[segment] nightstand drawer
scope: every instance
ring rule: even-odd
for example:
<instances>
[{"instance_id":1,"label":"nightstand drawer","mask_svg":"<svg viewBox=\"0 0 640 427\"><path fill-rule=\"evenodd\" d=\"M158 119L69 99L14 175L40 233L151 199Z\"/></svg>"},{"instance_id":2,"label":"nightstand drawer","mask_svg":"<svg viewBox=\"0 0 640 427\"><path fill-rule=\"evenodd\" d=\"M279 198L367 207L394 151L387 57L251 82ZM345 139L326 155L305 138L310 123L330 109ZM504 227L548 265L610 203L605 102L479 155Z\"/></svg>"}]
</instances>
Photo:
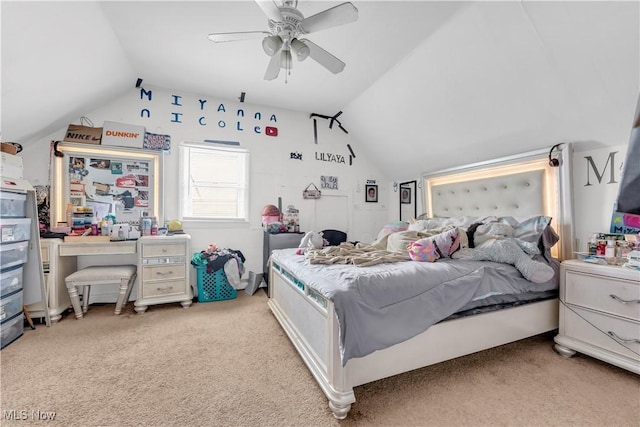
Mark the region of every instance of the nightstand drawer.
<instances>
[{"instance_id":1,"label":"nightstand drawer","mask_svg":"<svg viewBox=\"0 0 640 427\"><path fill-rule=\"evenodd\" d=\"M184 244L170 244L158 245L146 244L142 246L142 256L146 258L147 257L153 257L176 256L182 255L184 256L186 252Z\"/></svg>"},{"instance_id":2,"label":"nightstand drawer","mask_svg":"<svg viewBox=\"0 0 640 427\"><path fill-rule=\"evenodd\" d=\"M594 276L574 271L567 271L565 279L565 302L592 309L628 318L633 320L640 321L640 287L638 283L607 277Z\"/></svg>"},{"instance_id":3,"label":"nightstand drawer","mask_svg":"<svg viewBox=\"0 0 640 427\"><path fill-rule=\"evenodd\" d=\"M179 280L161 281L144 283L142 290L142 295L144 298L177 295L185 295L186 284L184 279Z\"/></svg>"},{"instance_id":4,"label":"nightstand drawer","mask_svg":"<svg viewBox=\"0 0 640 427\"><path fill-rule=\"evenodd\" d=\"M571 306L566 312L564 330L564 334L574 339L588 343L604 350L623 355L630 358L640 361L640 323L629 321Z\"/></svg>"},{"instance_id":5,"label":"nightstand drawer","mask_svg":"<svg viewBox=\"0 0 640 427\"><path fill-rule=\"evenodd\" d=\"M186 269L185 264L175 264L173 265L164 265L148 267L143 267L142 272L143 280L144 282L149 281L163 280L178 279L185 279Z\"/></svg>"}]
</instances>

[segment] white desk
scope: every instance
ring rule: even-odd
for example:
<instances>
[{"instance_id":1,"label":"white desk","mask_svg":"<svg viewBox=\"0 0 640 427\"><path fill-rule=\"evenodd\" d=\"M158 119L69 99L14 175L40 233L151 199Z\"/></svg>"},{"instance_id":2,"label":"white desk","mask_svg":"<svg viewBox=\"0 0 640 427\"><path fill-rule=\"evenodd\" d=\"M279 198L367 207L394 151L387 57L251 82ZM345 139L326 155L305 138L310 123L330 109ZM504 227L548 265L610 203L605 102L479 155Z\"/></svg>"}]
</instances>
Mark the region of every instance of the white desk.
<instances>
[{"instance_id":1,"label":"white desk","mask_svg":"<svg viewBox=\"0 0 640 427\"><path fill-rule=\"evenodd\" d=\"M128 240L126 241L96 242L65 242L60 244L59 249L59 255L62 256L109 255L128 255L137 253L137 240Z\"/></svg>"},{"instance_id":2,"label":"white desk","mask_svg":"<svg viewBox=\"0 0 640 427\"><path fill-rule=\"evenodd\" d=\"M65 282L66 276L85 266L98 263L107 264L115 260L113 256L122 255L126 263L137 264L137 255L135 255L135 262L131 262L131 255L137 254L137 241L99 242L84 243L74 242L64 242L60 239L41 239L41 252L42 260L46 267L45 283L46 291L46 297L41 301L33 304L27 305L27 309L33 318L46 317L48 312L51 323L56 323L61 319L63 314L71 305ZM108 302L117 297L117 294L112 295L115 289L112 293L92 295L98 299L104 298L104 302ZM95 257L100 254L105 257ZM120 259L118 263L124 261Z\"/></svg>"}]
</instances>

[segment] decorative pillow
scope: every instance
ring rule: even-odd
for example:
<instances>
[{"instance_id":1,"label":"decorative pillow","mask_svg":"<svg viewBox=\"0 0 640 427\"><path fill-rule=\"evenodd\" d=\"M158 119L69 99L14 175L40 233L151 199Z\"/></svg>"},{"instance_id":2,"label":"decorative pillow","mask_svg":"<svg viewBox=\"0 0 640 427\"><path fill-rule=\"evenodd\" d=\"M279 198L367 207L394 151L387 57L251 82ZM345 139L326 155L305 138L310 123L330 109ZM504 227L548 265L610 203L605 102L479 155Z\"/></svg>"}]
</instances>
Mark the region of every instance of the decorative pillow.
<instances>
[{"instance_id":1,"label":"decorative pillow","mask_svg":"<svg viewBox=\"0 0 640 427\"><path fill-rule=\"evenodd\" d=\"M397 222L392 222L385 225L379 232L375 240L379 240L386 235L400 231L404 231L408 229L409 223L405 221L395 221Z\"/></svg>"},{"instance_id":2,"label":"decorative pillow","mask_svg":"<svg viewBox=\"0 0 640 427\"><path fill-rule=\"evenodd\" d=\"M463 216L453 217L441 217L425 218L420 215L419 219L410 224L408 228L410 230L420 231L444 228L448 226L467 228L472 224L480 220L478 217Z\"/></svg>"},{"instance_id":3,"label":"decorative pillow","mask_svg":"<svg viewBox=\"0 0 640 427\"><path fill-rule=\"evenodd\" d=\"M401 252L406 254L410 245L414 242L426 236L416 231L405 230L405 231L396 232L389 235L387 241L386 250L393 252Z\"/></svg>"},{"instance_id":4,"label":"decorative pillow","mask_svg":"<svg viewBox=\"0 0 640 427\"><path fill-rule=\"evenodd\" d=\"M545 216L534 216L525 218L507 217L501 217L497 219L500 222L510 224L514 231L513 236L523 241L529 242L539 247L541 252L550 249L559 239L557 235L550 226L551 217Z\"/></svg>"},{"instance_id":5,"label":"decorative pillow","mask_svg":"<svg viewBox=\"0 0 640 427\"><path fill-rule=\"evenodd\" d=\"M449 257L460 248L460 236L458 228L453 228L442 233L433 236L420 239L410 244L408 252L411 259L417 261L423 261L434 262L440 258Z\"/></svg>"}]
</instances>

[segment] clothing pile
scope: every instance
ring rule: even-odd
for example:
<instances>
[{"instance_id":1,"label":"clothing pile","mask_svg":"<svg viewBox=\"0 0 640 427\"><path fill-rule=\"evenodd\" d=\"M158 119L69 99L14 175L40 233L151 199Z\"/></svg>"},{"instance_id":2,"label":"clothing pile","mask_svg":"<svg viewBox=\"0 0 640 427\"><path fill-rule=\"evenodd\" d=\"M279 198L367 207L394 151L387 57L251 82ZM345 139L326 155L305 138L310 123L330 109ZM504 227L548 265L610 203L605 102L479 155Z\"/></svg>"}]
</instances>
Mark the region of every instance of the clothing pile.
<instances>
[{"instance_id":1,"label":"clothing pile","mask_svg":"<svg viewBox=\"0 0 640 427\"><path fill-rule=\"evenodd\" d=\"M240 285L240 280L245 270L244 266L245 258L241 251L225 248L218 248L214 245L210 245L208 249L194 254L190 263L195 266L206 266L206 272L210 274L218 270L223 269L228 281L230 285L237 289Z\"/></svg>"}]
</instances>

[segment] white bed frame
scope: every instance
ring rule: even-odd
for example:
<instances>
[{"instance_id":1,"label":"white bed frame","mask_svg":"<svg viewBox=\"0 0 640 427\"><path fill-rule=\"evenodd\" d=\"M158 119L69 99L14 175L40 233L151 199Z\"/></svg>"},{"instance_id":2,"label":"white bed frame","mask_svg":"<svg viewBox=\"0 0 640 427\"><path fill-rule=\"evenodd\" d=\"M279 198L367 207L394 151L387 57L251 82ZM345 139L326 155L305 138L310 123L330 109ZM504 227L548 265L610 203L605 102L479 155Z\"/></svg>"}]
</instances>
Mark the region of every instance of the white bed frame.
<instances>
[{"instance_id":1,"label":"white bed frame","mask_svg":"<svg viewBox=\"0 0 640 427\"><path fill-rule=\"evenodd\" d=\"M355 399L354 387L377 380L553 330L558 327L558 299L553 299L438 323L422 333L406 341L363 357L351 359L342 367L339 349L339 326L332 302L308 287L276 262L272 260L269 271L270 296L268 305L329 400L329 406L336 418L345 419ZM434 216L462 216L506 215L519 216L547 214L554 218L554 227L561 237L555 256L561 259L568 258L573 239L571 215L570 178L570 161L562 162L562 158L571 159L571 146L566 144L557 155L561 162L560 168L549 168L546 150L533 152L423 176L426 206Z\"/></svg>"}]
</instances>

